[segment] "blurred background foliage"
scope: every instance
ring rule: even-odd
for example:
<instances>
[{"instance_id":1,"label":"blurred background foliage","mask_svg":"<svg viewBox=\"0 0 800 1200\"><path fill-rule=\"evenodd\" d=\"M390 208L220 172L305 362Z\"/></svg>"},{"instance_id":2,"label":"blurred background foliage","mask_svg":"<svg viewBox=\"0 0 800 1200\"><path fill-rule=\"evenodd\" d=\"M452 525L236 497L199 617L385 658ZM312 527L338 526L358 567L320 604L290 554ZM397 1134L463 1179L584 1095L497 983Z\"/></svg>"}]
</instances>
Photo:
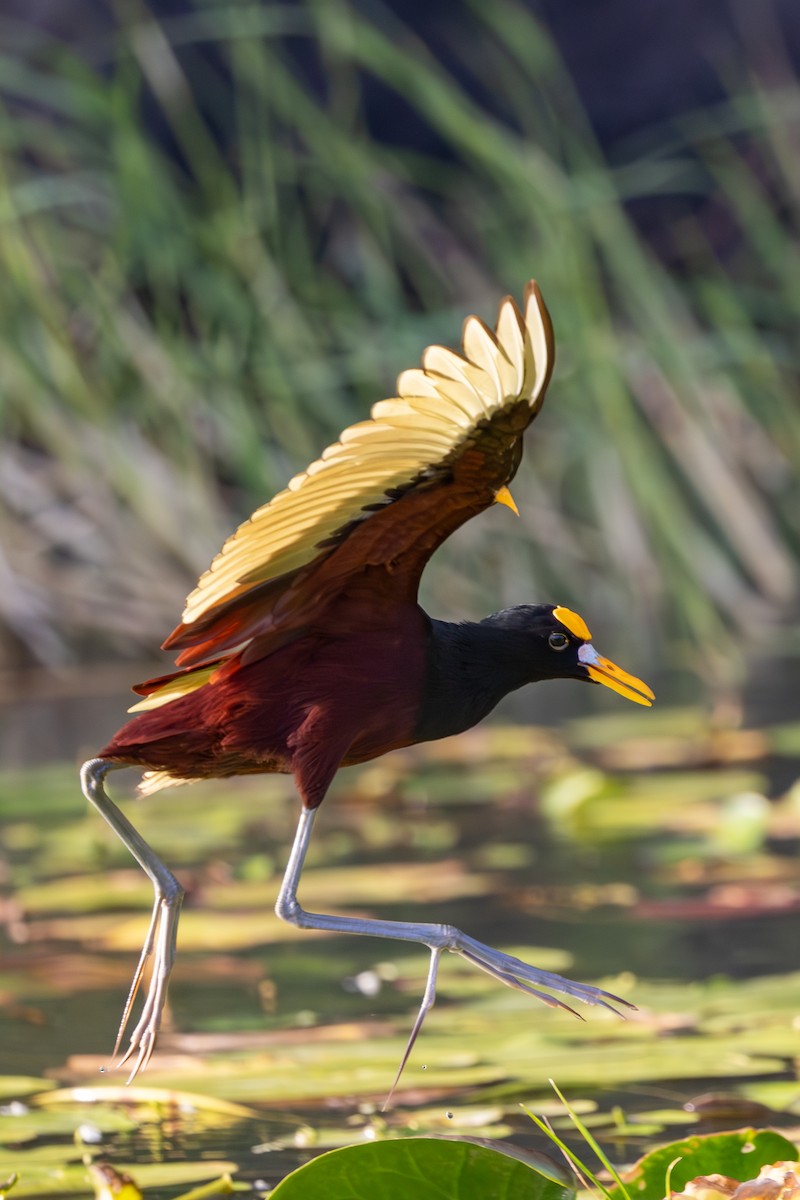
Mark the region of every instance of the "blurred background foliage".
<instances>
[{"instance_id":1,"label":"blurred background foliage","mask_svg":"<svg viewBox=\"0 0 800 1200\"><path fill-rule=\"evenodd\" d=\"M508 603L550 598L583 611L609 651L638 640L626 663L664 660L729 686L742 672L743 654L785 642L797 619L800 317L800 92L792 65L800 53L800 20L788 5L581 3L304 0L283 4L237 0L5 1L0 19L0 653L6 669L149 655L176 622L183 597L228 532L381 397L431 340L456 345L463 316L473 311L492 322L500 297L537 276L553 315L558 344L557 372L514 489L523 519L496 510L459 532L428 573L425 600L438 615L474 617Z\"/></svg>"}]
</instances>

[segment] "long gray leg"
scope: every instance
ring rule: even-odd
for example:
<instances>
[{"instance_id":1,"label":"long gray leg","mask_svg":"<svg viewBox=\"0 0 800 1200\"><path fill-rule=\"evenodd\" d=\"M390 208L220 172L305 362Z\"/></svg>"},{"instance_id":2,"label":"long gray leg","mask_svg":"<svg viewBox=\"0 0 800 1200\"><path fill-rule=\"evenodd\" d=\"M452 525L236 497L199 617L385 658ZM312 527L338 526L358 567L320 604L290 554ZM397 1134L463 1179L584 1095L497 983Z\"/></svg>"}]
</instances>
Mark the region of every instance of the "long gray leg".
<instances>
[{"instance_id":1,"label":"long gray leg","mask_svg":"<svg viewBox=\"0 0 800 1200\"><path fill-rule=\"evenodd\" d=\"M123 1011L114 1051L115 1056L124 1037L136 996L149 960L153 957L152 972L140 1020L130 1036L129 1044L118 1066L133 1058L133 1064L128 1083L146 1066L152 1055L166 1000L169 977L174 963L177 929L184 892L180 884L117 806L108 797L104 785L106 774L122 765L101 758L87 761L81 769L81 785L84 794L114 831L147 874L154 886L154 904L149 928Z\"/></svg>"},{"instance_id":2,"label":"long gray leg","mask_svg":"<svg viewBox=\"0 0 800 1200\"><path fill-rule=\"evenodd\" d=\"M425 1017L435 1001L436 976L440 954L446 949L460 955L507 986L529 993L550 1006L575 1012L566 1002L537 989L544 987L580 1000L589 1005L605 1007L618 1014L615 1005L631 1008L635 1007L627 1001L595 987L573 982L559 975L536 968L515 957L496 950L472 938L450 925L393 921L353 917L334 916L307 912L299 904L296 893L317 811L303 807L275 909L280 918L299 927L325 930L339 933L377 936L423 944L431 950L431 960L424 997L392 1090L396 1086Z\"/></svg>"}]
</instances>

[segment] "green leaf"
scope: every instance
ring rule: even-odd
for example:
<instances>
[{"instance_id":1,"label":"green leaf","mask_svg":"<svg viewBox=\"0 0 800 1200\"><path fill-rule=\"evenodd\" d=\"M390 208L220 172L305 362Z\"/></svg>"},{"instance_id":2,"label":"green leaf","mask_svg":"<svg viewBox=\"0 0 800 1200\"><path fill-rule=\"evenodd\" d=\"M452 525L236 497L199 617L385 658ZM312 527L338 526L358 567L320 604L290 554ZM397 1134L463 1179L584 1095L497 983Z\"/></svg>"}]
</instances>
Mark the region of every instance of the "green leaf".
<instances>
[{"instance_id":1,"label":"green leaf","mask_svg":"<svg viewBox=\"0 0 800 1200\"><path fill-rule=\"evenodd\" d=\"M402 1140L346 1147L320 1156L292 1173L271 1194L277 1200L328 1200L332 1196L347 1196L349 1200L373 1200L378 1195L384 1200L406 1200L423 1195L431 1200L472 1200L476 1197L492 1197L498 1200L572 1200L576 1190L568 1181L558 1182L562 1172L541 1157L514 1155L471 1142L428 1138Z\"/></svg>"},{"instance_id":2,"label":"green leaf","mask_svg":"<svg viewBox=\"0 0 800 1200\"><path fill-rule=\"evenodd\" d=\"M763 1165L797 1159L797 1148L783 1136L771 1130L744 1129L732 1132L692 1137L662 1147L644 1156L624 1178L628 1192L638 1200L660 1200L665 1194L665 1183L669 1165L679 1159L671 1171L670 1184L671 1191L681 1191L689 1181L699 1176L720 1174L741 1182L755 1178ZM621 1200L622 1192L618 1187L612 1190L613 1200Z\"/></svg>"}]
</instances>

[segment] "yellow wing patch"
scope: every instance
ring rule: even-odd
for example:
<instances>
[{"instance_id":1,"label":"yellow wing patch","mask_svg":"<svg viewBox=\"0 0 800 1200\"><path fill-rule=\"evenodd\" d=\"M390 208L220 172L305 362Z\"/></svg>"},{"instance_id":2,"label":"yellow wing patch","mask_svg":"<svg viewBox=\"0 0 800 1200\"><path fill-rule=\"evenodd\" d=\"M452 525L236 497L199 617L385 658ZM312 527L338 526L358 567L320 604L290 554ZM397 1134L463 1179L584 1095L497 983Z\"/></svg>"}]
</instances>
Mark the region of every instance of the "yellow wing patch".
<instances>
[{"instance_id":1,"label":"yellow wing patch","mask_svg":"<svg viewBox=\"0 0 800 1200\"><path fill-rule=\"evenodd\" d=\"M144 699L131 706L128 711L132 713L155 709L193 692L208 683L221 664L216 660L213 664L200 667L195 670L184 673L159 686Z\"/></svg>"},{"instance_id":2,"label":"yellow wing patch","mask_svg":"<svg viewBox=\"0 0 800 1200\"><path fill-rule=\"evenodd\" d=\"M585 641L591 641L591 634L583 618L571 610L563 606L559 606L553 609L553 615L569 632Z\"/></svg>"},{"instance_id":3,"label":"yellow wing patch","mask_svg":"<svg viewBox=\"0 0 800 1200\"><path fill-rule=\"evenodd\" d=\"M426 349L421 368L403 372L398 380L396 397L374 404L370 419L351 426L304 471L291 480L286 488L258 510L232 534L188 598L182 619L185 626L256 585L294 571L315 559L325 541L384 501L393 489L408 485L429 467L442 463L474 433L482 421L525 399L530 403L531 417L538 411L552 367L553 345L549 316L535 282L526 289L524 315L509 296L501 302L495 334L474 316L464 321L463 356L438 345ZM133 708L137 711L176 698L169 685Z\"/></svg>"}]
</instances>

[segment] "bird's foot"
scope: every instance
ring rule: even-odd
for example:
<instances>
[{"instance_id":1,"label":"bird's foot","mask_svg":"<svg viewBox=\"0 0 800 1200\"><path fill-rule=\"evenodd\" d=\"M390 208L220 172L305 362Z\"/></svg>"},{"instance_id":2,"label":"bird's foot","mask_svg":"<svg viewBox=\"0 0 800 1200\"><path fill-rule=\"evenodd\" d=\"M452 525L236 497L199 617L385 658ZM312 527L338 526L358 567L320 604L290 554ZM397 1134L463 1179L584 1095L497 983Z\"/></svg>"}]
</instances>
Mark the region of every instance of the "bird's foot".
<instances>
[{"instance_id":1,"label":"bird's foot","mask_svg":"<svg viewBox=\"0 0 800 1200\"><path fill-rule=\"evenodd\" d=\"M136 997L146 969L152 958L151 975L141 1016L129 1038L127 1049L114 1064L117 1069L132 1061L132 1068L125 1084L130 1084L141 1070L145 1068L152 1057L166 1002L169 979L174 961L177 927L183 894L179 884L171 877L173 886L163 895L157 893L146 938L124 1007L113 1053L115 1060L123 1041Z\"/></svg>"},{"instance_id":2,"label":"bird's foot","mask_svg":"<svg viewBox=\"0 0 800 1200\"><path fill-rule=\"evenodd\" d=\"M427 1015L435 1002L438 967L442 951L448 950L461 956L505 985L532 995L550 1007L562 1009L583 1020L575 1009L560 998L540 989L544 988L572 997L589 1005L605 1007L616 1015L625 1018L618 1006L632 1010L637 1006L624 999L594 986L578 983L556 974L534 967L515 957L496 950L466 935L453 927L444 926L437 928L440 936L431 948L431 959L424 995L391 1089L383 1106L384 1111L388 1107Z\"/></svg>"},{"instance_id":3,"label":"bird's foot","mask_svg":"<svg viewBox=\"0 0 800 1200\"><path fill-rule=\"evenodd\" d=\"M276 915L298 927L323 930L333 933L381 937L426 945L432 953L425 992L394 1082L384 1107L388 1106L427 1015L435 1001L438 966L442 953L447 950L460 955L505 985L532 995L551 1007L560 1008L578 1015L558 994L565 995L593 1006L602 1006L622 1017L621 1008L636 1008L627 1001L601 989L571 981L561 976L529 965L516 957L498 951L468 936L453 926L428 923L405 922L315 913L304 910L297 900L297 887L317 810L304 807L301 812L294 843L276 905Z\"/></svg>"},{"instance_id":4,"label":"bird's foot","mask_svg":"<svg viewBox=\"0 0 800 1200\"><path fill-rule=\"evenodd\" d=\"M454 929L444 948L458 954L507 986L529 993L550 1007L563 1009L582 1019L572 1006L541 988L572 997L588 1005L603 1007L624 1018L623 1009L635 1010L636 1006L624 999L594 986L575 982L557 974L534 967L515 957L494 949Z\"/></svg>"}]
</instances>

